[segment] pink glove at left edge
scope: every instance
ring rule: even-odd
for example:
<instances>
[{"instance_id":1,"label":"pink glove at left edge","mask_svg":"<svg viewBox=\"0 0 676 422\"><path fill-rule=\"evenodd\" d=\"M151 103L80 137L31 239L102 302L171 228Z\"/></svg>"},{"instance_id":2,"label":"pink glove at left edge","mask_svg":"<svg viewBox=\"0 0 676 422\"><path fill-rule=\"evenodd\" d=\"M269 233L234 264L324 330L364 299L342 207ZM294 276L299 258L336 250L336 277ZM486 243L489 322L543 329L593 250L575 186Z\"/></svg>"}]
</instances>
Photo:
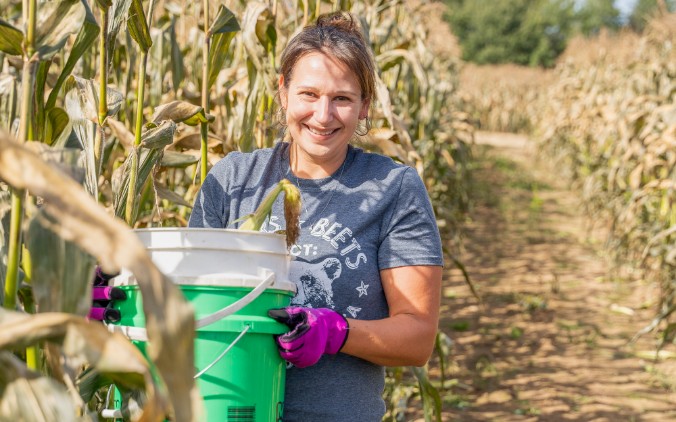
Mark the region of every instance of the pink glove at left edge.
<instances>
[{"instance_id":1,"label":"pink glove at left edge","mask_svg":"<svg viewBox=\"0 0 676 422\"><path fill-rule=\"evenodd\" d=\"M339 352L346 342L349 329L349 325L345 317L330 309L324 308L318 309L292 306L268 311L268 315L279 322L286 324L291 329L287 333L277 336L276 341L278 345L280 356L297 367L302 368L316 364L323 354L335 354Z\"/></svg>"}]
</instances>

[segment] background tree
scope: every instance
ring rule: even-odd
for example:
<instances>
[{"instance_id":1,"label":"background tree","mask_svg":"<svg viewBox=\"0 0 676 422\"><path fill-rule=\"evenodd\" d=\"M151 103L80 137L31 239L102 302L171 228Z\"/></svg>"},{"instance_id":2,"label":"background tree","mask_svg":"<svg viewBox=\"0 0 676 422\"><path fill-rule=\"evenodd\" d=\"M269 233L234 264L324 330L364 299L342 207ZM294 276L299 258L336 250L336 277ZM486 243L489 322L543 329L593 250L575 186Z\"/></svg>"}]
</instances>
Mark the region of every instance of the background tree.
<instances>
[{"instance_id":1,"label":"background tree","mask_svg":"<svg viewBox=\"0 0 676 422\"><path fill-rule=\"evenodd\" d=\"M588 36L597 35L602 28L607 28L611 30L617 30L621 26L619 9L615 8L613 0L586 0L576 14L576 25L578 29L583 35Z\"/></svg>"},{"instance_id":2,"label":"background tree","mask_svg":"<svg viewBox=\"0 0 676 422\"><path fill-rule=\"evenodd\" d=\"M574 16L573 0L494 0L488 8L486 3L466 0L446 0L449 7L448 19L463 49L463 59L481 64L494 63L514 63L535 66L551 66L560 53L564 50Z\"/></svg>"},{"instance_id":3,"label":"background tree","mask_svg":"<svg viewBox=\"0 0 676 422\"><path fill-rule=\"evenodd\" d=\"M638 0L638 1L629 17L629 26L633 29L639 32L642 32L648 22L655 14L659 13L660 8L664 9L669 12L674 12L676 9L676 0Z\"/></svg>"}]
</instances>

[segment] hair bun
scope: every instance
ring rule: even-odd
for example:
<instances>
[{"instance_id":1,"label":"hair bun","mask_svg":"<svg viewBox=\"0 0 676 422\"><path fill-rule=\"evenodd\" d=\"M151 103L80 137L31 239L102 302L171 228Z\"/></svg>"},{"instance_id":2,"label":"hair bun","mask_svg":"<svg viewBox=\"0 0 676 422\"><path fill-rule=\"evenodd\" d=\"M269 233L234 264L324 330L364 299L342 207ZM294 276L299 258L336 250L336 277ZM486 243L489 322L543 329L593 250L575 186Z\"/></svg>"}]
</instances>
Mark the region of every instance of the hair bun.
<instances>
[{"instance_id":1,"label":"hair bun","mask_svg":"<svg viewBox=\"0 0 676 422\"><path fill-rule=\"evenodd\" d=\"M317 18L316 27L334 27L347 32L352 32L361 35L361 31L351 14L340 11L321 15Z\"/></svg>"}]
</instances>

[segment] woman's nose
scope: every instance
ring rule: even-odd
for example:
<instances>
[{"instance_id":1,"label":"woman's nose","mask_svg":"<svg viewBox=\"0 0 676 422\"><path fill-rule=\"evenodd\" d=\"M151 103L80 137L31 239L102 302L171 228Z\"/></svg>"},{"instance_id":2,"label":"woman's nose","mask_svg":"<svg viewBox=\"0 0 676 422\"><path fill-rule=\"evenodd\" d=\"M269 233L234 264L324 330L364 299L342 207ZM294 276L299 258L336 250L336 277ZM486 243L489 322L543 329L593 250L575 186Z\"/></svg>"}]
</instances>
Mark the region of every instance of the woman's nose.
<instances>
[{"instance_id":1,"label":"woman's nose","mask_svg":"<svg viewBox=\"0 0 676 422\"><path fill-rule=\"evenodd\" d=\"M329 97L323 96L315 103L316 105L314 115L314 119L319 123L327 123L332 120L333 116L332 104Z\"/></svg>"}]
</instances>

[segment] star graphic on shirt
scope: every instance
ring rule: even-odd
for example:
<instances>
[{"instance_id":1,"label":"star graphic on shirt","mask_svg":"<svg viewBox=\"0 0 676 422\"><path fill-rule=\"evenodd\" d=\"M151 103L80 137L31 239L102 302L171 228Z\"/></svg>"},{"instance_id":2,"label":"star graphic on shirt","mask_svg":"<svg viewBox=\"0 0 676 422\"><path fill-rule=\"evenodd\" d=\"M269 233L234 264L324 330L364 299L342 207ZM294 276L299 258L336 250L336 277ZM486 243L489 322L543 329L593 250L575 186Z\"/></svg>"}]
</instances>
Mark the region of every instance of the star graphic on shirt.
<instances>
[{"instance_id":1,"label":"star graphic on shirt","mask_svg":"<svg viewBox=\"0 0 676 422\"><path fill-rule=\"evenodd\" d=\"M351 306L350 305L347 309L347 310L353 318L356 318L358 313L360 312L362 308L355 307Z\"/></svg>"},{"instance_id":2,"label":"star graphic on shirt","mask_svg":"<svg viewBox=\"0 0 676 422\"><path fill-rule=\"evenodd\" d=\"M359 293L359 297L362 297L363 295L367 295L367 290L369 286L368 284L364 284L363 280L362 282L361 280L361 286L357 287L356 289Z\"/></svg>"}]
</instances>

